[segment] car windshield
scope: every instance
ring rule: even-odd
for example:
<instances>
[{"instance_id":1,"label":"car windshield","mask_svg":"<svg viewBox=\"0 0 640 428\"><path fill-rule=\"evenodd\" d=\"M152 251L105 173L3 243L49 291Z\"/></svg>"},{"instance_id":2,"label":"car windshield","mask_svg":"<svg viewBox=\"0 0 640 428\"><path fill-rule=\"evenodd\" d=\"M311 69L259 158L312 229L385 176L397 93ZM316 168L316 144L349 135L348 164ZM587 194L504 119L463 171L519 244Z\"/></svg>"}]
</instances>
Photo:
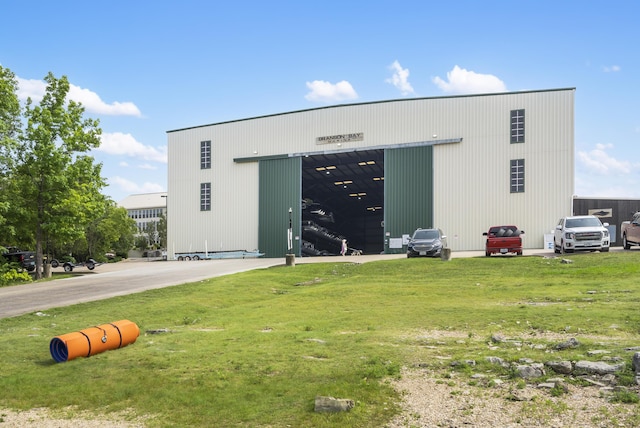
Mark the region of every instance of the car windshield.
<instances>
[{"instance_id":1,"label":"car windshield","mask_svg":"<svg viewBox=\"0 0 640 428\"><path fill-rule=\"evenodd\" d=\"M424 230L420 230L415 232L413 237L414 241L415 239L428 240L438 239L439 238L439 234L438 230L431 229L428 229Z\"/></svg>"},{"instance_id":2,"label":"car windshield","mask_svg":"<svg viewBox=\"0 0 640 428\"><path fill-rule=\"evenodd\" d=\"M598 227L602 226L602 225L599 219L595 217L588 217L584 218L567 219L565 227L569 228L590 227Z\"/></svg>"}]
</instances>

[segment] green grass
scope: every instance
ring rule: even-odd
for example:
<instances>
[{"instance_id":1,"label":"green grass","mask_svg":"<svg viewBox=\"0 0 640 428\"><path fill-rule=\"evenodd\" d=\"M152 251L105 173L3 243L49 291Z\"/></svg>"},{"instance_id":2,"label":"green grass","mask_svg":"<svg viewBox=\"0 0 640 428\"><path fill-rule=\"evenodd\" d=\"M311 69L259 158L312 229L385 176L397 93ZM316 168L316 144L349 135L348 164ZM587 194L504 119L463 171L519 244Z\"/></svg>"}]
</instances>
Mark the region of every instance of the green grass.
<instances>
[{"instance_id":1,"label":"green grass","mask_svg":"<svg viewBox=\"0 0 640 428\"><path fill-rule=\"evenodd\" d=\"M572 255L573 264L561 264L560 258L508 257L459 259L443 262L438 259L400 259L362 264L343 263L299 264L294 267L280 266L96 302L45 311L45 316L33 314L0 320L0 407L18 409L41 407L120 412L149 416L148 426L381 427L398 412L399 397L385 380L399 376L401 367L423 364L449 371L450 360L476 360L479 366L457 365L457 370L464 373L498 370L482 362L485 356L498 356L510 362L526 357L542 362L552 359L584 360L590 345L606 349L630 361L631 354L623 348L639 345L640 251ZM49 353L49 341L55 336L126 318L140 326L141 335L135 343L121 349L56 364ZM319 395L353 399L357 405L349 412L334 414L314 413L314 398ZM549 353L556 341L549 340L548 332L574 336L583 344L575 349ZM516 345L487 346L494 332L520 343ZM168 333L146 334L158 329L169 329Z\"/></svg>"}]
</instances>

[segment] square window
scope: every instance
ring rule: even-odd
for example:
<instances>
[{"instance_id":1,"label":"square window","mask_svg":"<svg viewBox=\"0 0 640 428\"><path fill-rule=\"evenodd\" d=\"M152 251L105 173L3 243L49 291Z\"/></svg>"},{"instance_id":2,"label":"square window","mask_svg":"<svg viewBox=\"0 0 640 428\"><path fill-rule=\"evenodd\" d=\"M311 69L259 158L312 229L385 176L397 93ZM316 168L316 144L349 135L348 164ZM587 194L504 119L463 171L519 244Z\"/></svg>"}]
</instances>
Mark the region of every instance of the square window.
<instances>
[{"instance_id":1,"label":"square window","mask_svg":"<svg viewBox=\"0 0 640 428\"><path fill-rule=\"evenodd\" d=\"M211 211L211 183L201 183L200 192L200 211Z\"/></svg>"},{"instance_id":2,"label":"square window","mask_svg":"<svg viewBox=\"0 0 640 428\"><path fill-rule=\"evenodd\" d=\"M211 167L211 141L201 141L201 148L200 146L201 152L201 169L210 169Z\"/></svg>"},{"instance_id":3,"label":"square window","mask_svg":"<svg viewBox=\"0 0 640 428\"><path fill-rule=\"evenodd\" d=\"M518 110L511 110L510 131L511 129L510 138L510 143L525 143L525 111L523 108Z\"/></svg>"},{"instance_id":4,"label":"square window","mask_svg":"<svg viewBox=\"0 0 640 428\"><path fill-rule=\"evenodd\" d=\"M515 160L510 160L510 181L511 183L510 188L511 193L523 193L525 190L525 168L524 159L519 159Z\"/></svg>"}]
</instances>

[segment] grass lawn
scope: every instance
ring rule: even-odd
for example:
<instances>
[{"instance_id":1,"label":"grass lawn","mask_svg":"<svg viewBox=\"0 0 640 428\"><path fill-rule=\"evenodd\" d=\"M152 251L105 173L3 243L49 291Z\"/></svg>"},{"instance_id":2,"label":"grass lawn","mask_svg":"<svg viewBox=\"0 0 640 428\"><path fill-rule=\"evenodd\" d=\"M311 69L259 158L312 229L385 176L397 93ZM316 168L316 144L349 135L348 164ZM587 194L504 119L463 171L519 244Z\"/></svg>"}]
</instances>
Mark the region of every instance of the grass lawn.
<instances>
[{"instance_id":1,"label":"grass lawn","mask_svg":"<svg viewBox=\"0 0 640 428\"><path fill-rule=\"evenodd\" d=\"M522 257L461 258L443 262L438 259L400 259L360 264L333 262L274 267L131 295L0 320L0 408L23 409L36 408L91 410L101 413L126 411L148 417L147 426L383 427L398 411L399 397L386 380L399 376L401 367L424 363L448 365L453 360L479 360L491 354L512 362L524 357L544 361L561 358L548 352L561 338L576 337L583 346L562 352L561 359L585 360L585 346L592 344L626 356L630 367L632 354L623 349L640 345L640 251L567 255L574 263L561 263L562 258ZM52 337L121 319L129 319L139 326L142 333L134 344L116 350L57 364L48 351ZM357 405L349 412L330 414L314 412L314 399L319 395L353 399ZM522 341L525 346L494 349L489 344L492 333Z\"/></svg>"}]
</instances>

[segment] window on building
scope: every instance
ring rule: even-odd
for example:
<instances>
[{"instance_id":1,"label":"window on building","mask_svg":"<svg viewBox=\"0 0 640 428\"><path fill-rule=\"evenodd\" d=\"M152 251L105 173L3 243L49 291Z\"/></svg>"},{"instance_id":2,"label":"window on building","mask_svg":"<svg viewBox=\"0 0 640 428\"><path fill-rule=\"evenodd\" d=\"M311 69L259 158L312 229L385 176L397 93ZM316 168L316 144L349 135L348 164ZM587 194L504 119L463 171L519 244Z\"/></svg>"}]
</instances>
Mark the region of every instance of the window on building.
<instances>
[{"instance_id":1,"label":"window on building","mask_svg":"<svg viewBox=\"0 0 640 428\"><path fill-rule=\"evenodd\" d=\"M201 169L210 169L211 167L211 141L201 141Z\"/></svg>"},{"instance_id":2,"label":"window on building","mask_svg":"<svg viewBox=\"0 0 640 428\"><path fill-rule=\"evenodd\" d=\"M525 190L525 164L523 159L510 160L510 171L511 193L523 193Z\"/></svg>"},{"instance_id":3,"label":"window on building","mask_svg":"<svg viewBox=\"0 0 640 428\"><path fill-rule=\"evenodd\" d=\"M211 183L201 183L200 192L200 211L211 211Z\"/></svg>"},{"instance_id":4,"label":"window on building","mask_svg":"<svg viewBox=\"0 0 640 428\"><path fill-rule=\"evenodd\" d=\"M511 134L510 143L525 143L525 109L520 109L518 110L511 110Z\"/></svg>"}]
</instances>

